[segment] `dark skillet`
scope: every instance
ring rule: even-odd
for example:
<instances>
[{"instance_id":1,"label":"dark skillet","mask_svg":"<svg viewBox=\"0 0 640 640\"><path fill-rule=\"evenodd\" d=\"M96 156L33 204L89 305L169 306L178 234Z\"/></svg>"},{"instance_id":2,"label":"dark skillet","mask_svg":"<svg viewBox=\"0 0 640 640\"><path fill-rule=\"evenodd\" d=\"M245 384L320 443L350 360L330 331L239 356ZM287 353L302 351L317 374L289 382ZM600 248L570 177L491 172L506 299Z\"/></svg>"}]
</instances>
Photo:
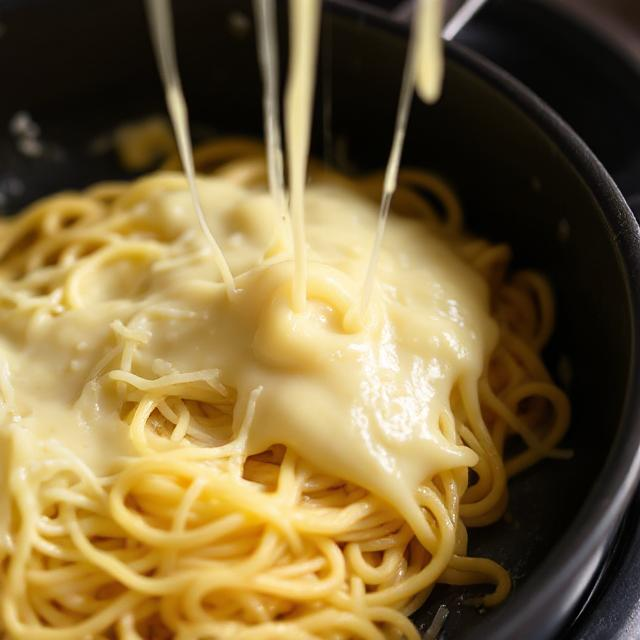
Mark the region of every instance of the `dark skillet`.
<instances>
[{"instance_id":1,"label":"dark skillet","mask_svg":"<svg viewBox=\"0 0 640 640\"><path fill-rule=\"evenodd\" d=\"M550 637L559 629L589 583L613 537L640 473L640 406L633 393L637 386L640 236L636 222L611 178L580 140L550 109L505 74L462 47L450 46L444 99L433 109L415 103L404 161L440 172L457 187L465 203L470 229L494 240L510 242L518 263L545 271L556 287L559 327L546 359L554 374L563 370L575 413L567 442L576 452L571 462L547 461L512 481L509 516L494 526L472 532L470 552L494 557L512 571L515 591L502 607L483 613L461 605L460 591L440 588L414 619L427 626L440 601L451 608L445 637L502 640ZM129 1L27 0L0 4L0 20L7 28L0 40L0 76L3 86L0 119L5 124L17 110L27 109L41 126L46 146L44 158L24 157L6 128L0 140L0 186L9 213L42 194L123 175L111 154L97 155L89 151L91 140L121 121L163 109L162 95L151 53L141 6ZM316 109L315 152L346 169L380 168L384 163L389 143L406 37L402 28L346 11L325 12L321 68L331 71L330 80L321 81L317 104L333 95L331 114ZM251 27L236 10L249 17L249 2L182 0L176 3L179 57L192 118L222 134L261 134L259 82ZM322 136L322 120L331 121L332 137Z\"/></svg>"}]
</instances>

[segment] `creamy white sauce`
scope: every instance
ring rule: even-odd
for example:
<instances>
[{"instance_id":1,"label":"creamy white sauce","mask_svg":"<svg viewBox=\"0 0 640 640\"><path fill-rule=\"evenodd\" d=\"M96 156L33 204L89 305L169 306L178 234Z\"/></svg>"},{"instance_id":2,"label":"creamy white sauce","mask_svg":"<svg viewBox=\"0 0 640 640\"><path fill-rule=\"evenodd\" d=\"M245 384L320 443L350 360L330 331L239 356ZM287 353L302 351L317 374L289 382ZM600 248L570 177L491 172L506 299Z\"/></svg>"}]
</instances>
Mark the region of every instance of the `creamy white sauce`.
<instances>
[{"instance_id":1,"label":"creamy white sauce","mask_svg":"<svg viewBox=\"0 0 640 640\"><path fill-rule=\"evenodd\" d=\"M215 178L198 179L198 188L209 224L229 260L238 291L229 299L221 282L214 282L215 264L198 229L189 189L153 193L130 214L168 228L176 239L158 257L122 260L105 264L96 259L78 282L76 308L59 315L43 314L37 322L26 322L24 309L0 309L0 355L10 365L14 424L26 430L34 443L54 439L70 449L98 473L107 473L118 458L131 453L127 427L120 420L117 387L109 372L119 367L124 335L138 339L133 365L136 374L154 380L161 373L219 369L219 381L237 393L233 423L241 424L251 393L261 388L247 442L247 453L256 453L277 442L291 446L319 469L362 485L394 504L409 519L422 516L415 511L414 491L424 480L443 469L475 464L476 453L448 441L439 430L441 417L451 415L449 400L453 385L478 380L498 334L490 314L486 284L418 220L390 217L378 272L379 281L366 325L355 333L345 327L345 315L358 296L377 222L376 206L345 186L317 183L306 190L306 225L309 254L308 300L304 313L295 313L290 306L294 264L287 252L274 251L282 242L277 206L267 193L249 190Z\"/></svg>"}]
</instances>

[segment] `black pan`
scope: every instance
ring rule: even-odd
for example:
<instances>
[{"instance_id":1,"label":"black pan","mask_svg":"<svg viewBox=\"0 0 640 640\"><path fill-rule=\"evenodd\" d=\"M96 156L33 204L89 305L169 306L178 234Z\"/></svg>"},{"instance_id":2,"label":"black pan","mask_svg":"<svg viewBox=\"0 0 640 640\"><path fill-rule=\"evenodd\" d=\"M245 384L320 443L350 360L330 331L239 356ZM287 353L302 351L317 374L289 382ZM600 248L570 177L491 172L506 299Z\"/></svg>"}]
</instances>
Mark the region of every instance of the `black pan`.
<instances>
[{"instance_id":1,"label":"black pan","mask_svg":"<svg viewBox=\"0 0 640 640\"><path fill-rule=\"evenodd\" d=\"M454 184L463 198L471 230L497 241L509 241L519 264L543 270L554 283L558 302L557 334L546 355L552 372L560 374L571 397L575 414L566 444L576 450L573 461L546 461L512 481L509 516L498 524L471 533L470 552L497 559L513 573L514 590L506 604L485 613L462 605L460 590L439 588L415 618L417 625L428 625L440 601L451 609L445 638L550 639L561 627L591 581L615 533L640 473L640 404L633 394L638 385L638 338L640 234L634 218L609 175L577 136L544 104L505 73L458 45L447 50L447 73L443 100L432 109L415 102L404 161L440 172ZM119 122L164 109L141 5L127 0L30 0L6 1L0 5L0 21L6 27L0 41L0 77L2 84L0 122L7 123L16 111L27 110L41 127L45 147L43 157L26 157L6 127L0 137L0 189L7 213L46 193L123 175L112 154L96 154L92 142ZM388 151L406 40L406 29L329 4L324 15L323 48L314 145L316 154L346 170L381 168ZM193 121L220 134L261 134L260 88L248 2L225 0L182 0L176 4L177 47Z\"/></svg>"}]
</instances>

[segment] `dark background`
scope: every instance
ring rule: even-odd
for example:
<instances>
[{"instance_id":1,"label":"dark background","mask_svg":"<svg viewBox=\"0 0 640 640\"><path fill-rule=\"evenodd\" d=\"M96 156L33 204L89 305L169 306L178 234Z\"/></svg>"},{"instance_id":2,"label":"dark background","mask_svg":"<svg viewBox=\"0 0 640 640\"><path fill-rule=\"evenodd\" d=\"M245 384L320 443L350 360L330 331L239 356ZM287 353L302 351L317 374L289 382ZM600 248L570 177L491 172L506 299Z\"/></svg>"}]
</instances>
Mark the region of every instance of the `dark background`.
<instances>
[{"instance_id":1,"label":"dark background","mask_svg":"<svg viewBox=\"0 0 640 640\"><path fill-rule=\"evenodd\" d=\"M560 4L564 5L577 12L595 25L604 29L608 32L640 60L640 2L636 0L557 0Z\"/></svg>"}]
</instances>

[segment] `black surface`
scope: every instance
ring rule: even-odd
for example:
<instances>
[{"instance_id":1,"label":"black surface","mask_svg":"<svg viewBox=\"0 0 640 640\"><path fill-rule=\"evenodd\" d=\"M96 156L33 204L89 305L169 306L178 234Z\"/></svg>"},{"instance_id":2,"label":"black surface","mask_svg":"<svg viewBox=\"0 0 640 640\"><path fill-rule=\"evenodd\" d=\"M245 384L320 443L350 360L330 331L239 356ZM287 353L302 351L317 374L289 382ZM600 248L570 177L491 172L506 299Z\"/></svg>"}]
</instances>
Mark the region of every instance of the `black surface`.
<instances>
[{"instance_id":1,"label":"black surface","mask_svg":"<svg viewBox=\"0 0 640 640\"><path fill-rule=\"evenodd\" d=\"M621 481L627 470L604 465L614 441L622 464L631 462L639 435L630 425L618 430L624 395L635 360L635 310L626 285L638 275L624 266L624 257L637 266L637 232L606 175L571 135L536 103L513 87L509 90L519 109L496 88L511 85L461 52L451 52L444 101L432 110L415 103L405 160L440 171L460 189L473 228L496 240L509 240L520 262L547 271L558 291L558 336L549 356L552 367L561 353L571 359L574 375L570 390L575 412L569 443L577 452L570 463L547 462L512 482L511 518L471 535L471 551L497 558L515 574L514 594L505 605L484 615L469 607L456 608L459 590L440 593L453 606L445 637L542 638L554 631L592 575L578 571L587 565L583 553L593 557L612 533L626 488ZM9 135L0 136L0 184L12 209L46 193L122 174L112 156L91 154L90 141L125 119L164 109L140 4L127 2L38 1L0 4L7 29L0 41L0 71L5 97L0 103L0 122L6 122L17 109L28 109L41 127L51 152L43 159L24 158ZM333 137L325 140L316 126L316 152L340 159L346 166L381 167L386 157L404 50L404 37L361 18L326 17L325 28L334 51L326 60L332 67ZM260 134L259 85L252 34L233 27L227 16L243 2L191 0L177 4L178 53L193 117L226 133ZM416 618L428 625L436 603L434 599ZM558 232L561 219L572 229L567 240ZM602 393L601 379L607 380L607 394ZM573 521L572 539L565 537Z\"/></svg>"},{"instance_id":2,"label":"black surface","mask_svg":"<svg viewBox=\"0 0 640 640\"><path fill-rule=\"evenodd\" d=\"M458 41L481 53L508 71L534 91L557 111L587 143L611 174L627 198L640 192L640 129L638 125L640 112L640 70L638 62L616 50L612 44L560 9L560 3L541 0L491 0L459 36Z\"/></svg>"},{"instance_id":3,"label":"black surface","mask_svg":"<svg viewBox=\"0 0 640 640\"><path fill-rule=\"evenodd\" d=\"M640 496L637 495L631 506L614 551L611 556L595 592L582 613L562 637L568 640L632 640L640 637L640 600L639 596L640 586Z\"/></svg>"}]
</instances>

